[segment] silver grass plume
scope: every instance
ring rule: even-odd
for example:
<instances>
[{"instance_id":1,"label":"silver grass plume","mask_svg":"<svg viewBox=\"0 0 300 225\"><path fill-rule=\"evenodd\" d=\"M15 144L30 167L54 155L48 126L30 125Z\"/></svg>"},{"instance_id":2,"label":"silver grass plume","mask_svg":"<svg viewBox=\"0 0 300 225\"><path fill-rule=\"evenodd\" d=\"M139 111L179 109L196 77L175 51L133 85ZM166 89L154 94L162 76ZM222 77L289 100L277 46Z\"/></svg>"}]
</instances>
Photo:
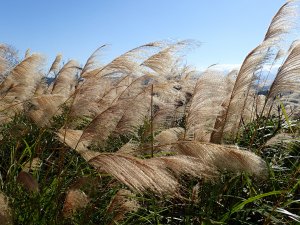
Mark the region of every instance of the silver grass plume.
<instances>
[{"instance_id":1,"label":"silver grass plume","mask_svg":"<svg viewBox=\"0 0 300 225\"><path fill-rule=\"evenodd\" d=\"M262 64L265 57L264 51L269 47L268 42L265 42L261 45L260 45L251 51L246 57L239 71L231 93L224 101L223 104L224 109L221 113L217 118L214 126L214 130L211 135L210 141L214 143L221 143L223 136L224 130L227 123L231 118L231 116L236 114L240 115L239 112L242 112L242 108L243 104L246 99L246 94L251 85L254 80L254 72L260 68ZM237 124L239 121L237 118Z\"/></svg>"},{"instance_id":2,"label":"silver grass plume","mask_svg":"<svg viewBox=\"0 0 300 225\"><path fill-rule=\"evenodd\" d=\"M26 101L30 100L35 93L38 85L41 80L42 76L40 71L40 67L44 59L39 55L33 54L15 66L8 74L4 80L0 85L0 97L1 95L0 104L0 112L1 110L0 119L0 123L4 122L8 122L15 114L21 112L24 108Z\"/></svg>"},{"instance_id":3,"label":"silver grass plume","mask_svg":"<svg viewBox=\"0 0 300 225\"><path fill-rule=\"evenodd\" d=\"M118 149L117 153L121 154L125 154L134 156L138 156L141 152L140 147L139 145L141 145L137 142L131 140L125 144L119 149Z\"/></svg>"},{"instance_id":4,"label":"silver grass plume","mask_svg":"<svg viewBox=\"0 0 300 225\"><path fill-rule=\"evenodd\" d=\"M3 225L11 225L12 223L11 209L8 204L8 199L1 191L0 194L0 224Z\"/></svg>"},{"instance_id":5,"label":"silver grass plume","mask_svg":"<svg viewBox=\"0 0 300 225\"><path fill-rule=\"evenodd\" d=\"M183 40L185 41L180 41L173 44L166 45L168 46L157 53L151 56L142 63L141 65L149 68L155 72L156 74L164 76L172 76L172 69L176 63L179 59L177 55L177 57L175 57L175 53L184 48L192 44L193 43L189 40Z\"/></svg>"},{"instance_id":6,"label":"silver grass plume","mask_svg":"<svg viewBox=\"0 0 300 225\"><path fill-rule=\"evenodd\" d=\"M87 206L89 202L90 201L88 197L84 192L79 189L70 189L66 194L65 200L63 206L62 212L64 217L67 218L68 218L72 217L75 212Z\"/></svg>"},{"instance_id":7,"label":"silver grass plume","mask_svg":"<svg viewBox=\"0 0 300 225\"><path fill-rule=\"evenodd\" d=\"M289 19L295 11L291 4L294 1L290 1L282 6L273 19L265 36L263 42L254 49L248 54L243 62L235 83L231 94L224 106L225 107L223 113L217 118L211 138L211 142L216 143L221 143L225 127L228 122L233 115L233 120L237 120L235 123L231 122L230 125L234 124L235 127L237 127L241 117L243 116L245 104L251 87L255 79L254 75L256 71L260 69L265 61L270 57L271 53L270 48L276 44L279 44L280 39L282 35L286 33L290 28L289 23L290 25ZM241 104L242 103L238 108L237 104Z\"/></svg>"},{"instance_id":8,"label":"silver grass plume","mask_svg":"<svg viewBox=\"0 0 300 225\"><path fill-rule=\"evenodd\" d=\"M265 36L264 40L273 39L278 40L282 37L281 36L289 32L290 30L293 26L293 20L296 16L296 8L294 3L297 1L293 0L289 0L283 5L281 7L272 19L271 23L265 35Z\"/></svg>"},{"instance_id":9,"label":"silver grass plume","mask_svg":"<svg viewBox=\"0 0 300 225\"><path fill-rule=\"evenodd\" d=\"M87 161L98 155L96 152L92 152L92 153L88 151L88 146L92 143L89 141L81 141L80 139L84 131L80 130L64 129L60 129L57 133L58 139L63 143L64 143L76 151Z\"/></svg>"},{"instance_id":10,"label":"silver grass plume","mask_svg":"<svg viewBox=\"0 0 300 225\"><path fill-rule=\"evenodd\" d=\"M202 164L212 165L216 167L221 171L240 172L248 172L248 173L262 178L266 177L266 163L259 157L253 153L245 150L240 150L235 147L229 146L220 145L208 143L194 142L179 142L175 148L176 151L181 154L198 158L204 163Z\"/></svg>"},{"instance_id":11,"label":"silver grass plume","mask_svg":"<svg viewBox=\"0 0 300 225\"><path fill-rule=\"evenodd\" d=\"M125 85L125 88L116 96L112 96L114 99L110 99L111 95L106 95L98 104L103 108L91 121L85 128L83 133L82 140L97 140L97 142L102 142L108 138L108 136L114 132L116 133L125 132L133 132L135 128L139 125L143 123L143 120L148 113L149 106L145 100L147 100L147 96L146 96L141 83L146 78L143 76L132 80L128 85ZM105 97L109 97L108 101ZM111 91L115 92L113 89Z\"/></svg>"},{"instance_id":12,"label":"silver grass plume","mask_svg":"<svg viewBox=\"0 0 300 225\"><path fill-rule=\"evenodd\" d=\"M58 54L52 64L48 72L49 75L52 71L55 75L58 73L59 69L59 65L61 61L62 57L62 55L60 54Z\"/></svg>"},{"instance_id":13,"label":"silver grass plume","mask_svg":"<svg viewBox=\"0 0 300 225\"><path fill-rule=\"evenodd\" d=\"M68 98L73 91L75 90L75 86L77 82L76 75L77 72L79 67L77 62L73 60L71 60L67 63L66 63L58 73L58 75L54 82L52 89L52 94L59 94L64 95Z\"/></svg>"},{"instance_id":14,"label":"silver grass plume","mask_svg":"<svg viewBox=\"0 0 300 225\"><path fill-rule=\"evenodd\" d=\"M37 83L40 81L41 77L39 69L43 61L43 59L40 55L36 54L32 54L32 55L28 57L22 61L12 69L7 77L0 85L0 95L2 96L13 95L17 99L23 101L28 99L34 94Z\"/></svg>"},{"instance_id":15,"label":"silver grass plume","mask_svg":"<svg viewBox=\"0 0 300 225\"><path fill-rule=\"evenodd\" d=\"M185 94L181 90L182 87L176 80L172 81L165 77L156 76L153 78L153 82L149 88L149 89L153 87L152 99L152 119L153 127L154 131L165 129L174 126L177 118L182 118L184 112L184 106L186 103L186 99Z\"/></svg>"},{"instance_id":16,"label":"silver grass plume","mask_svg":"<svg viewBox=\"0 0 300 225\"><path fill-rule=\"evenodd\" d=\"M0 44L0 83L3 80L5 72L6 72L8 66L7 63L8 65L7 61L4 56L6 48L7 47L3 44Z\"/></svg>"},{"instance_id":17,"label":"silver grass plume","mask_svg":"<svg viewBox=\"0 0 300 225\"><path fill-rule=\"evenodd\" d=\"M178 141L183 139L184 129L181 127L172 127L174 128L169 128L158 133L154 138L154 143L155 149L154 147L155 154L164 155L169 154L173 154L172 148L174 143ZM130 140L130 141L122 146L117 152L118 153L122 154L126 154L138 157L141 157L146 154L151 154L150 148L146 146L144 146L137 142L133 140Z\"/></svg>"},{"instance_id":18,"label":"silver grass plume","mask_svg":"<svg viewBox=\"0 0 300 225\"><path fill-rule=\"evenodd\" d=\"M8 73L21 61L19 59L17 50L13 47L9 45L0 43L0 82L2 82L7 75L8 77Z\"/></svg>"},{"instance_id":19,"label":"silver grass plume","mask_svg":"<svg viewBox=\"0 0 300 225\"><path fill-rule=\"evenodd\" d=\"M286 147L293 142L300 142L299 137L298 140L292 135L284 133L280 133L269 139L265 144L265 146L286 146Z\"/></svg>"},{"instance_id":20,"label":"silver grass plume","mask_svg":"<svg viewBox=\"0 0 300 225\"><path fill-rule=\"evenodd\" d=\"M158 145L169 145L177 142L178 140L183 138L184 130L184 128L180 127L174 127L162 131L158 134L155 136L154 140L160 144Z\"/></svg>"},{"instance_id":21,"label":"silver grass plume","mask_svg":"<svg viewBox=\"0 0 300 225\"><path fill-rule=\"evenodd\" d=\"M25 53L24 59L25 58L26 58L30 56L31 55L30 51L32 50L28 49L27 49Z\"/></svg>"},{"instance_id":22,"label":"silver grass plume","mask_svg":"<svg viewBox=\"0 0 300 225\"><path fill-rule=\"evenodd\" d=\"M161 195L164 193L174 193L178 190L179 184L173 175L167 171L163 169L159 169L157 166L149 164L144 160L139 159L134 157L121 154L103 153L95 157L88 162L99 170L112 175L122 183L129 187L131 189L140 193L148 192L149 190L156 194Z\"/></svg>"},{"instance_id":23,"label":"silver grass plume","mask_svg":"<svg viewBox=\"0 0 300 225\"><path fill-rule=\"evenodd\" d=\"M178 140L182 140L184 136L184 132L185 132L184 128L180 127L174 127L162 131L154 137L155 149L157 151L169 153L171 152L172 144L176 143Z\"/></svg>"},{"instance_id":24,"label":"silver grass plume","mask_svg":"<svg viewBox=\"0 0 300 225\"><path fill-rule=\"evenodd\" d=\"M85 144L78 142L83 131L77 131L65 130L61 130L59 134L59 139L75 150L90 164L96 168L101 172L105 172L111 175L131 189L140 193L151 191L159 195L166 194L176 193L180 185L176 179L182 175L190 175L207 180L215 179L218 175L219 171L227 170L233 172L248 172L257 176L261 176L265 175L265 164L261 159L252 153L245 151L238 150L232 147L192 142L180 142L175 145L175 150L181 154L177 156L159 157L148 159L141 159L124 154L116 153L101 153L88 150Z\"/></svg>"},{"instance_id":25,"label":"silver grass plume","mask_svg":"<svg viewBox=\"0 0 300 225\"><path fill-rule=\"evenodd\" d=\"M84 77L86 73L87 72L97 68L99 68L99 66L97 60L98 55L101 50L107 46L105 45L103 45L101 46L95 50L92 54L87 60L84 66L81 71L81 76Z\"/></svg>"},{"instance_id":26,"label":"silver grass plume","mask_svg":"<svg viewBox=\"0 0 300 225\"><path fill-rule=\"evenodd\" d=\"M134 134L138 126L142 125L146 117L149 116L150 99L148 93L142 92L142 93L138 95L134 98L133 99L128 101L128 105L126 107L122 116L119 120L115 127L114 132L118 134L130 134L128 133Z\"/></svg>"},{"instance_id":27,"label":"silver grass plume","mask_svg":"<svg viewBox=\"0 0 300 225\"><path fill-rule=\"evenodd\" d=\"M38 126L43 127L50 124L51 119L56 115L59 115L61 112L61 106L68 100L75 89L76 82L76 72L78 68L77 62L71 60L59 71L58 76L53 84L51 93L46 94L42 93L37 93L31 100L31 106L28 111L28 114L30 117ZM52 64L58 64L58 61L57 61ZM57 65L54 65L53 71L54 70Z\"/></svg>"},{"instance_id":28,"label":"silver grass plume","mask_svg":"<svg viewBox=\"0 0 300 225\"><path fill-rule=\"evenodd\" d=\"M88 78L84 78L84 82L79 85L75 92L74 96L74 100L71 106L70 116L73 118L84 117L93 117L100 113L111 104L112 100L109 93L116 89L112 82L114 82L109 78L103 77L97 78L92 76ZM101 105L101 107L98 102L104 98L109 101L105 106ZM94 71L88 72L85 72L92 75L96 74L98 70Z\"/></svg>"},{"instance_id":29,"label":"silver grass plume","mask_svg":"<svg viewBox=\"0 0 300 225\"><path fill-rule=\"evenodd\" d=\"M60 140L75 150L89 163L100 171L110 174L133 190L138 192L143 193L149 190L159 195L170 193L176 193L179 187L179 183L174 175L178 176L181 175L191 175L205 179L213 179L218 173L214 167L214 165L210 165L204 164L197 158L186 156L159 157L154 159L144 160L123 154L115 153L102 153L91 151L87 149L88 143L79 142L80 136L82 135L82 131L65 130L61 130L58 134ZM169 170L173 172L171 174Z\"/></svg>"},{"instance_id":30,"label":"silver grass plume","mask_svg":"<svg viewBox=\"0 0 300 225\"><path fill-rule=\"evenodd\" d=\"M134 133L135 129L140 125L143 124L145 118L149 115L150 101L150 94L148 90L147 85L144 85L145 81L150 78L146 75L145 75L135 78L128 79L128 84L126 80L125 80L117 85L123 86L114 101L118 104L125 102L125 106L123 115L119 120L115 128L115 133Z\"/></svg>"},{"instance_id":31,"label":"silver grass plume","mask_svg":"<svg viewBox=\"0 0 300 225\"><path fill-rule=\"evenodd\" d=\"M291 92L296 91L300 89L300 43L298 43L293 48L283 64L279 69L267 95L267 100L269 100L274 98L280 93L284 94L284 92Z\"/></svg>"},{"instance_id":32,"label":"silver grass plume","mask_svg":"<svg viewBox=\"0 0 300 225\"><path fill-rule=\"evenodd\" d=\"M87 70L84 74L80 75L85 79L78 87L75 93L75 98L71 108L71 114L74 118L82 115L94 116L98 114L103 110L99 109L99 102L103 100L104 96L109 97L113 90L117 91L119 88L118 84L113 84L114 79L122 80L124 78L130 77L134 77L134 75L141 75L140 67L138 61L146 50L152 50L160 47L162 43L156 42L143 45L133 49L123 54L112 61L103 67L92 70ZM86 96L89 96L89 99L87 100Z\"/></svg>"},{"instance_id":33,"label":"silver grass plume","mask_svg":"<svg viewBox=\"0 0 300 225\"><path fill-rule=\"evenodd\" d=\"M125 214L132 212L136 212L140 207L137 200L136 199L136 195L130 191L125 189L120 189L115 195L112 199L108 206L107 212L111 214L113 214L113 216L112 220L110 224L112 225L117 223L125 218Z\"/></svg>"},{"instance_id":34,"label":"silver grass plume","mask_svg":"<svg viewBox=\"0 0 300 225\"><path fill-rule=\"evenodd\" d=\"M23 168L23 171L27 172L31 171L35 171L39 169L40 168L42 164L42 160L40 158L36 157L37 158L34 158L26 163Z\"/></svg>"},{"instance_id":35,"label":"silver grass plume","mask_svg":"<svg viewBox=\"0 0 300 225\"><path fill-rule=\"evenodd\" d=\"M148 105L145 105L143 101L146 98L141 98L145 95L138 94L138 96L124 100L119 100L113 105L109 107L102 112L93 119L85 128L83 132L82 140L93 140L99 142L99 143L105 141L113 132L120 133L124 132L128 133L129 132L133 133L134 129L139 125L141 125L145 116L148 112ZM137 113L134 111L136 110L140 111Z\"/></svg>"},{"instance_id":36,"label":"silver grass plume","mask_svg":"<svg viewBox=\"0 0 300 225\"><path fill-rule=\"evenodd\" d=\"M39 192L39 185L36 179L28 172L24 171L20 171L16 179L17 183L18 183L24 187L27 191L32 192Z\"/></svg>"},{"instance_id":37,"label":"silver grass plume","mask_svg":"<svg viewBox=\"0 0 300 225\"><path fill-rule=\"evenodd\" d=\"M32 120L40 127L43 127L51 124L51 120L53 116L61 114L61 110L60 106L66 101L66 97L65 95L57 94L42 94L32 98L30 102L30 107L27 113Z\"/></svg>"},{"instance_id":38,"label":"silver grass plume","mask_svg":"<svg viewBox=\"0 0 300 225\"><path fill-rule=\"evenodd\" d=\"M173 59L172 54L173 49L174 51L175 44L174 46L168 47L157 53L153 55L143 62L141 65L145 66L151 69L160 75L165 75L169 73L170 71L170 67Z\"/></svg>"},{"instance_id":39,"label":"silver grass plume","mask_svg":"<svg viewBox=\"0 0 300 225\"><path fill-rule=\"evenodd\" d=\"M199 178L205 180L212 180L218 177L219 173L216 168L215 165L204 162L197 157L186 156L180 155L177 155L173 156L155 157L144 161L151 164L155 165L159 168L163 169L167 169L172 171L176 177L180 178L180 176L185 175L187 175Z\"/></svg>"},{"instance_id":40,"label":"silver grass plume","mask_svg":"<svg viewBox=\"0 0 300 225\"><path fill-rule=\"evenodd\" d=\"M152 42L135 48L128 51L116 58L109 63L102 67L94 74L93 73L93 77L96 77L109 76L115 73L131 74L131 73L137 69L139 64L135 60L141 56L140 54L146 49L150 49L160 47L162 43L158 42ZM82 77L86 78L87 76L91 76L87 73L84 73L87 75L82 75ZM91 55L91 60L93 60L95 56ZM101 49L102 45L100 48Z\"/></svg>"},{"instance_id":41,"label":"silver grass plume","mask_svg":"<svg viewBox=\"0 0 300 225\"><path fill-rule=\"evenodd\" d=\"M200 162L199 158L186 156L178 156L158 157L144 160L123 154L111 153L101 153L88 162L100 171L104 171L110 174L133 190L142 193L150 191L159 195L168 194L178 194L179 184L177 180L181 175L191 175L203 179L215 179L218 174L218 172L214 166Z\"/></svg>"},{"instance_id":42,"label":"silver grass plume","mask_svg":"<svg viewBox=\"0 0 300 225\"><path fill-rule=\"evenodd\" d=\"M194 88L193 94L188 108L186 114L186 126L185 139L194 139L200 141L209 141L209 136L212 131L212 127L214 126L214 122L222 109L222 103L226 94L226 89L227 85L223 76L219 72L208 69L199 77Z\"/></svg>"},{"instance_id":43,"label":"silver grass plume","mask_svg":"<svg viewBox=\"0 0 300 225\"><path fill-rule=\"evenodd\" d=\"M120 103L119 101L119 103L109 107L98 115L87 125L83 131L83 136L82 134L81 140L96 140L97 138L97 142L102 142L106 140L109 136L115 129L119 121L122 117L123 116L125 111L124 108L126 107L126 103L124 102Z\"/></svg>"}]
</instances>

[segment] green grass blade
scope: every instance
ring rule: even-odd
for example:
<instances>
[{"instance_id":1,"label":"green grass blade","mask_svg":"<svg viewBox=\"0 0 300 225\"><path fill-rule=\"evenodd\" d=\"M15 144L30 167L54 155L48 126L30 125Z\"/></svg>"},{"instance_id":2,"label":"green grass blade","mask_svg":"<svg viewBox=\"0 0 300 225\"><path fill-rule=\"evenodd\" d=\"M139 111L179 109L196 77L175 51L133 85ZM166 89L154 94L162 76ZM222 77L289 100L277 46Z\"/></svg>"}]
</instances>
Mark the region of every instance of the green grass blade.
<instances>
[{"instance_id":1,"label":"green grass blade","mask_svg":"<svg viewBox=\"0 0 300 225\"><path fill-rule=\"evenodd\" d=\"M244 206L255 201L268 196L280 194L284 192L285 191L273 191L271 192L265 193L249 198L238 204L234 206L232 210L224 214L221 220L221 222L225 222L231 215L239 211L244 208Z\"/></svg>"},{"instance_id":2,"label":"green grass blade","mask_svg":"<svg viewBox=\"0 0 300 225\"><path fill-rule=\"evenodd\" d=\"M281 109L283 113L285 120L287 123L291 132L294 133L292 128L291 123L289 119L289 117L283 104L281 100L278 98L278 100L280 104Z\"/></svg>"}]
</instances>

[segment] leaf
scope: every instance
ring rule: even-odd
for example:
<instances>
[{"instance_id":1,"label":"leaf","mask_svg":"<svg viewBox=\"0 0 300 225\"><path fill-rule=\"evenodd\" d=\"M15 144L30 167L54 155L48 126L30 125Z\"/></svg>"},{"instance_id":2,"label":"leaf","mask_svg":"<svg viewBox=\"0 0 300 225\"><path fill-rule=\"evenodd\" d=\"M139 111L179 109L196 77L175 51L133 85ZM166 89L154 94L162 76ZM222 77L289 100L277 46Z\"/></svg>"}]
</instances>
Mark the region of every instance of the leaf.
<instances>
[{"instance_id":1,"label":"leaf","mask_svg":"<svg viewBox=\"0 0 300 225\"><path fill-rule=\"evenodd\" d=\"M277 208L279 209L274 210L278 212L286 215L290 218L295 221L300 222L300 216L292 213L282 208Z\"/></svg>"},{"instance_id":2,"label":"leaf","mask_svg":"<svg viewBox=\"0 0 300 225\"><path fill-rule=\"evenodd\" d=\"M288 125L291 132L294 133L293 129L292 128L291 123L289 119L289 117L284 106L282 102L279 98L277 98L280 104L281 109L283 113L285 119Z\"/></svg>"},{"instance_id":3,"label":"leaf","mask_svg":"<svg viewBox=\"0 0 300 225\"><path fill-rule=\"evenodd\" d=\"M281 194L285 192L285 191L280 190L282 191L274 191L266 193L261 194L247 199L238 204L235 205L232 210L224 214L221 220L221 222L225 222L226 220L230 218L231 215L239 211L244 208L244 206L255 201L268 196Z\"/></svg>"}]
</instances>

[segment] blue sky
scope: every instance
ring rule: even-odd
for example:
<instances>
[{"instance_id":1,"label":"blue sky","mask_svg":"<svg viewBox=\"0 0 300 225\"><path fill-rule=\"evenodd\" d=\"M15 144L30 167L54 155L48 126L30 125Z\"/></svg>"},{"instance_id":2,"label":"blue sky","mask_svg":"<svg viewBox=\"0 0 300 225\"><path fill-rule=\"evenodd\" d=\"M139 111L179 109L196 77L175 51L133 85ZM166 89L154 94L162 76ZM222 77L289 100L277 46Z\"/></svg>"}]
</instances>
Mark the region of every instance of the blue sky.
<instances>
[{"instance_id":1,"label":"blue sky","mask_svg":"<svg viewBox=\"0 0 300 225\"><path fill-rule=\"evenodd\" d=\"M273 16L285 1L281 0L170 0L153 0L149 1L143 0L81 0L53 0L49 1L43 0L0 0L1 7L0 20L1 31L0 36L0 42L10 44L19 49L22 55L28 47L33 52L43 53L51 62L57 53L62 53L65 60L74 59L83 63L96 48L104 44L109 44L109 48L104 52L107 60L117 56L130 49L149 42L163 40L175 40L192 39L202 42L201 46L188 53L186 59L188 64L192 64L199 68L208 66L215 63L224 64L237 64L241 63L246 54L261 41Z\"/></svg>"}]
</instances>

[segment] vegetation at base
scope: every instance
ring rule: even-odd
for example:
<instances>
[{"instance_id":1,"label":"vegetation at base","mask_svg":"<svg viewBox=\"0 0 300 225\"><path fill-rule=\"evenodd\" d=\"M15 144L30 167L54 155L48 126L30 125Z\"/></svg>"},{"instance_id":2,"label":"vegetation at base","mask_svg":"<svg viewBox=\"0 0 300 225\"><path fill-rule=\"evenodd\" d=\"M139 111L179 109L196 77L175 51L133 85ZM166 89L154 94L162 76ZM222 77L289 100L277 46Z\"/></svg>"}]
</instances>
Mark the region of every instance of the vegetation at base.
<instances>
[{"instance_id":1,"label":"vegetation at base","mask_svg":"<svg viewBox=\"0 0 300 225\"><path fill-rule=\"evenodd\" d=\"M15 224L110 224L115 213L108 213L107 209L117 191L125 187L113 178L104 174L98 173L76 153L58 141L55 135L56 130L52 127L47 129L39 128L22 115L17 115L14 120L1 127L1 190L11 199L10 204L12 217ZM269 175L267 179L254 178L245 173L235 174L225 173L217 180L207 182L186 176L181 177L182 186L180 190L180 197L168 196L161 197L150 193L133 197L140 205L136 212L128 212L121 224L259 224L278 224L282 223L297 224L299 220L300 197L299 178L300 174L299 155L300 145L299 136L287 143L283 141L263 148L252 148L255 152L263 157L267 161ZM90 201L88 205L74 214L71 218L64 218L63 213L64 201L67 191L74 188L78 188L88 194ZM18 176L25 166L38 156L41 161L39 167L29 171L39 185L39 192L29 191L23 184L18 181ZM264 135L269 134L271 128L267 127L265 132L260 132L254 142L256 146L262 147L261 139ZM107 149L118 149L123 137L115 143L109 139ZM248 138L248 133L244 132L240 135L240 147ZM255 122L246 126L245 131L257 126ZM295 132L299 135L299 121L295 126ZM58 123L60 118L56 118Z\"/></svg>"}]
</instances>

